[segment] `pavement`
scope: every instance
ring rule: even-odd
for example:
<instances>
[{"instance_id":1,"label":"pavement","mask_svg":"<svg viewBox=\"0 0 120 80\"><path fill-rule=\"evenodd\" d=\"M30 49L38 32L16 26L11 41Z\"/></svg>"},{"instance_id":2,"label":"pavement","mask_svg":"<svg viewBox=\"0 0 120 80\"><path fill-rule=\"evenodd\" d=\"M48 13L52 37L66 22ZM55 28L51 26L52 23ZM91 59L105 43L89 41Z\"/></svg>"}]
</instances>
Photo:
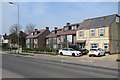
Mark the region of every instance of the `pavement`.
<instances>
[{"instance_id":1,"label":"pavement","mask_svg":"<svg viewBox=\"0 0 120 80\"><path fill-rule=\"evenodd\" d=\"M44 59L45 57L50 58L55 58L56 56L52 57L54 56L47 55L49 56L43 55L39 55L39 57L38 59L38 55L32 56L34 57L30 56L26 56L14 55L6 54L2 54L2 61L3 77L7 78L11 77L14 78L19 77L23 78L21 77L28 78L118 78L118 69L108 68L102 67L92 66L88 64L87 65L83 64L72 63L68 62L60 62L56 60L50 60ZM78 57L72 57L62 56L63 57L68 57L64 59L70 58L69 59L73 58L71 59L80 58ZM12 72L12 74L10 73L9 75L11 76L5 76L7 73L7 71ZM61 57L61 56L57 56L57 58ZM37 58L35 57L37 56ZM61 61L61 58L60 59Z\"/></svg>"}]
</instances>

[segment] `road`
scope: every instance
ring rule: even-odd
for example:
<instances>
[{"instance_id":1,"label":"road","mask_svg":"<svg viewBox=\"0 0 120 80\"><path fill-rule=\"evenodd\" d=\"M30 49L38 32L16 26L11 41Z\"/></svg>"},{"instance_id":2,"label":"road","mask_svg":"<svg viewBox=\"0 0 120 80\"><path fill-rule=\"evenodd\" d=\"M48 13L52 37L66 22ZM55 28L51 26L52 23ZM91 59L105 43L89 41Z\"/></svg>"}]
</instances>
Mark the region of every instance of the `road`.
<instances>
[{"instance_id":1,"label":"road","mask_svg":"<svg viewBox=\"0 0 120 80\"><path fill-rule=\"evenodd\" d=\"M5 70L6 70L13 73L17 74L25 78L118 78L118 70L116 69L107 68L91 66L88 65L88 66L80 64L79 65L77 64L64 63L55 61L50 61L43 59L37 59L30 57L17 56L5 54L2 54L2 68L4 69L2 73L3 73L3 78L5 74L6 76L7 74L6 75L4 71ZM17 77L13 75L13 76L10 77L16 78Z\"/></svg>"}]
</instances>

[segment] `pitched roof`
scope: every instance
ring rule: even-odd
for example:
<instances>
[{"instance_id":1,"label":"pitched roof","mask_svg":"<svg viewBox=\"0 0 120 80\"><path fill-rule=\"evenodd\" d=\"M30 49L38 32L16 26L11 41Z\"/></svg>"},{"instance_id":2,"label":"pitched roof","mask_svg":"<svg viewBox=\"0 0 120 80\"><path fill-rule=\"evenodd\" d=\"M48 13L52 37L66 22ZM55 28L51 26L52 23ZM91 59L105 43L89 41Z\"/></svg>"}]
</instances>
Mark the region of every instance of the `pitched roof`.
<instances>
[{"instance_id":1,"label":"pitched roof","mask_svg":"<svg viewBox=\"0 0 120 80\"><path fill-rule=\"evenodd\" d=\"M48 38L55 37L59 35L65 35L72 34L76 34L76 30L71 31L73 30L65 31L64 32L64 28L61 28L57 29L54 30L62 30L56 34L53 35L51 32L48 36L45 37ZM68 26L78 25L82 24L80 23L74 23L76 24L71 24Z\"/></svg>"},{"instance_id":2,"label":"pitched roof","mask_svg":"<svg viewBox=\"0 0 120 80\"><path fill-rule=\"evenodd\" d=\"M113 14L113 15L104 16L95 18L87 19L82 22L78 28L78 30L83 29L88 29L95 28L99 27L110 26L114 20L116 16L119 16L117 14Z\"/></svg>"},{"instance_id":3,"label":"pitched roof","mask_svg":"<svg viewBox=\"0 0 120 80\"><path fill-rule=\"evenodd\" d=\"M46 29L42 29L40 30L35 30L37 31L41 32L40 33L36 35L29 35L25 38L35 38L42 34L45 30L46 32Z\"/></svg>"},{"instance_id":4,"label":"pitched roof","mask_svg":"<svg viewBox=\"0 0 120 80\"><path fill-rule=\"evenodd\" d=\"M72 34L76 34L76 30L70 31L72 30L66 31L63 30L61 31L57 34L55 35L65 35Z\"/></svg>"}]
</instances>

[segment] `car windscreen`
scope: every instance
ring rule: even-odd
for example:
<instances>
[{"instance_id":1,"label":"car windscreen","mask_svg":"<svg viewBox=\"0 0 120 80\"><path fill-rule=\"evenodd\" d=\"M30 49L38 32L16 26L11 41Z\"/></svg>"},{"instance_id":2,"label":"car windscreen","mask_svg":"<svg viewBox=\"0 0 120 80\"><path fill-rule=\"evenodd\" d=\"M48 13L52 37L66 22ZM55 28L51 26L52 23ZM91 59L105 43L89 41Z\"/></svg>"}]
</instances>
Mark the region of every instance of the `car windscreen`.
<instances>
[{"instance_id":1,"label":"car windscreen","mask_svg":"<svg viewBox=\"0 0 120 80\"><path fill-rule=\"evenodd\" d=\"M90 51L96 51L96 49L90 49Z\"/></svg>"},{"instance_id":2,"label":"car windscreen","mask_svg":"<svg viewBox=\"0 0 120 80\"><path fill-rule=\"evenodd\" d=\"M61 49L64 51L68 51L68 49Z\"/></svg>"}]
</instances>

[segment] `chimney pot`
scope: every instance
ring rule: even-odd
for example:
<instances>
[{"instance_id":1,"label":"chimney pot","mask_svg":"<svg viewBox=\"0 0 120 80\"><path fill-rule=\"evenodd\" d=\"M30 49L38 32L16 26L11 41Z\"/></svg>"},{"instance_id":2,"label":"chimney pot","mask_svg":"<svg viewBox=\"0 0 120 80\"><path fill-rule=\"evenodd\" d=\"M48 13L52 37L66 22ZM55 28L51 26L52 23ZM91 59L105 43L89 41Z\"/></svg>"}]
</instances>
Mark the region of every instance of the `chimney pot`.
<instances>
[{"instance_id":1,"label":"chimney pot","mask_svg":"<svg viewBox=\"0 0 120 80\"><path fill-rule=\"evenodd\" d=\"M49 30L49 27L46 27L46 30Z\"/></svg>"},{"instance_id":2,"label":"chimney pot","mask_svg":"<svg viewBox=\"0 0 120 80\"><path fill-rule=\"evenodd\" d=\"M54 29L59 29L56 27L54 27Z\"/></svg>"},{"instance_id":3,"label":"chimney pot","mask_svg":"<svg viewBox=\"0 0 120 80\"><path fill-rule=\"evenodd\" d=\"M66 25L67 26L69 26L71 24L67 22Z\"/></svg>"}]
</instances>

